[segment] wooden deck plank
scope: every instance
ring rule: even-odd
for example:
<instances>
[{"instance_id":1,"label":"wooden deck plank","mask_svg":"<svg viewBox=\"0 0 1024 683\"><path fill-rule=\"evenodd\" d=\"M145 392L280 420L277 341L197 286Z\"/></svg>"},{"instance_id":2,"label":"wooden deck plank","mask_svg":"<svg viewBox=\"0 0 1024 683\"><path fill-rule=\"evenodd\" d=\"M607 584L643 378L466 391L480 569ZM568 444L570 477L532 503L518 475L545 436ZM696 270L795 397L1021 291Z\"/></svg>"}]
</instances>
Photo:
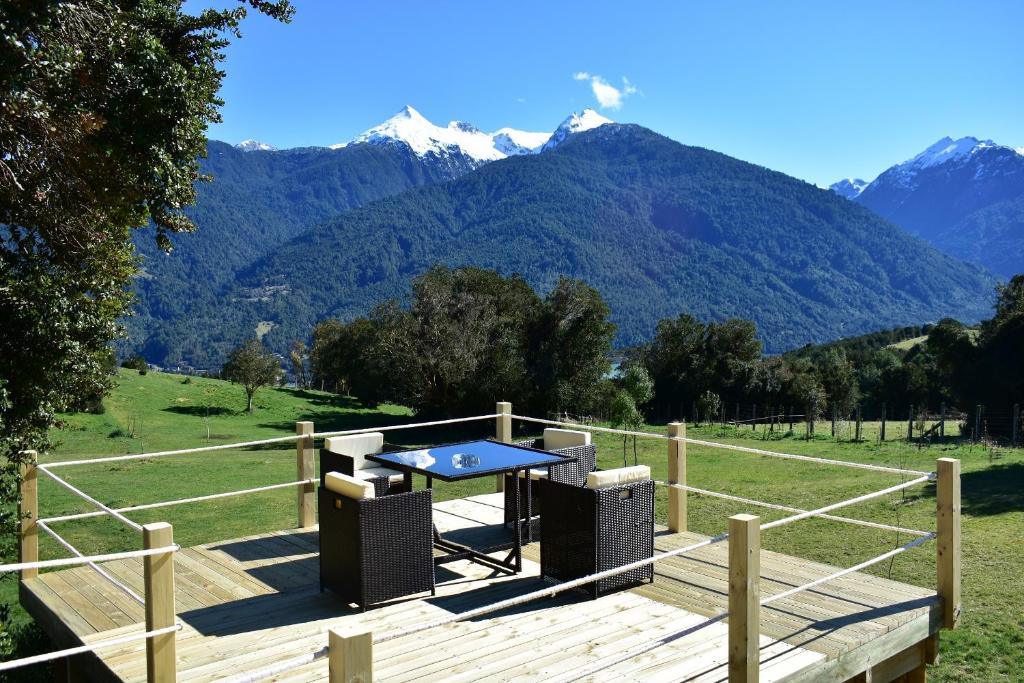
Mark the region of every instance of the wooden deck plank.
<instances>
[{"instance_id":1,"label":"wooden deck plank","mask_svg":"<svg viewBox=\"0 0 1024 683\"><path fill-rule=\"evenodd\" d=\"M728 569L724 544L716 544L656 564L655 582L591 601L573 593L382 643L374 648L375 666L379 680L557 680L583 676L590 680L722 680L725 672L725 621L708 624L706 619L725 610ZM183 549L176 557L176 598L183 629L177 636L179 681L212 681L320 649L326 642L326 629L341 625L362 625L380 634L532 591L545 584L538 579L539 542L524 546L524 573L514 577L495 575L485 567L463 561L440 566L437 595L399 600L363 613L318 590L318 528L277 531ZM883 661L883 654L938 630L935 592L871 575L853 574L761 609L762 680L841 680ZM48 631L74 642L104 640L141 629L142 607L88 567L41 574L22 586L26 605ZM443 535L507 538L503 523L503 493L436 503L434 519ZM768 551L762 551L762 592L765 597L834 572L834 567ZM120 681L145 681L145 644L137 642L102 651L100 673ZM142 563L134 559L104 564L105 569L136 591L142 593ZM327 661L318 661L278 676L276 680L326 681ZM655 547L661 552L704 540L695 533L670 534L659 528Z\"/></svg>"}]
</instances>

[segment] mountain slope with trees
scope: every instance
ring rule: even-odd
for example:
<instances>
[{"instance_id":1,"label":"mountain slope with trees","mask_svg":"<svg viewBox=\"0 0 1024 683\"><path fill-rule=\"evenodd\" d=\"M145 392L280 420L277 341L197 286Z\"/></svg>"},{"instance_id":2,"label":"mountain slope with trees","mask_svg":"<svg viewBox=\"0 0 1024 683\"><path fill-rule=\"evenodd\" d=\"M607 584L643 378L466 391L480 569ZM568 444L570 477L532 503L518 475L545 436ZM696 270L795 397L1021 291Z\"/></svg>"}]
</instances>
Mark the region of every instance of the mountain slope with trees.
<instances>
[{"instance_id":1,"label":"mountain slope with trees","mask_svg":"<svg viewBox=\"0 0 1024 683\"><path fill-rule=\"evenodd\" d=\"M657 320L686 311L705 321L739 317L755 320L769 352L872 330L955 316L973 322L988 312L992 281L985 273L945 256L859 206L799 180L704 149L684 146L636 125L606 125L579 135L549 153L497 161L452 182L418 189L347 212L303 234L241 273L241 286L224 298L232 312L247 329L261 319L276 324L267 341L282 349L293 337L306 337L313 323L328 316L350 319L386 298L407 296L410 280L437 263L450 266L472 265L520 275L542 292L550 290L560 275L579 278L596 288L610 305L621 345L648 340ZM266 293L261 302L244 301L252 290Z\"/></svg>"}]
</instances>

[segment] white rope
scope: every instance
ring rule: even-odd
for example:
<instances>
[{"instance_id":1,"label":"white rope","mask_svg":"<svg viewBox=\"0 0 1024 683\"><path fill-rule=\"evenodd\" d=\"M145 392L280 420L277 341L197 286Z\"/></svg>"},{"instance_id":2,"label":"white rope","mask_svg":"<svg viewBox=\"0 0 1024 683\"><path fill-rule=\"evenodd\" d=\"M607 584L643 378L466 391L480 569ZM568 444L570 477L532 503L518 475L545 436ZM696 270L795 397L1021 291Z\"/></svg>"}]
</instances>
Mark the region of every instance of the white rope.
<instances>
[{"instance_id":1,"label":"white rope","mask_svg":"<svg viewBox=\"0 0 1024 683\"><path fill-rule=\"evenodd\" d=\"M125 636L120 638L90 643L85 645L0 663L0 672L49 661L56 659L116 646L181 630L183 624L177 623L173 625L141 633Z\"/></svg>"},{"instance_id":2,"label":"white rope","mask_svg":"<svg viewBox=\"0 0 1024 683\"><path fill-rule=\"evenodd\" d=\"M145 599L136 593L129 587L111 575L94 562L90 560L86 564L99 574L139 603L145 605ZM41 520L36 523L41 528L66 549L79 558L85 557L80 551L49 527L44 521Z\"/></svg>"},{"instance_id":3,"label":"white rope","mask_svg":"<svg viewBox=\"0 0 1024 683\"><path fill-rule=\"evenodd\" d=\"M432 621L389 632L374 638L374 644L385 642L441 626L517 606L541 598L554 596L562 592L650 565L662 560L679 555L726 540L729 534L723 533L696 543L613 568L561 583L526 594L458 613L445 616Z\"/></svg>"},{"instance_id":4,"label":"white rope","mask_svg":"<svg viewBox=\"0 0 1024 683\"><path fill-rule=\"evenodd\" d=\"M307 479L246 489L189 498L145 504L115 509L114 511L119 513L160 508L183 504L205 501L279 489L316 483L317 479ZM58 516L42 519L41 522L60 522L100 516L107 513L100 511L81 513Z\"/></svg>"},{"instance_id":5,"label":"white rope","mask_svg":"<svg viewBox=\"0 0 1024 683\"><path fill-rule=\"evenodd\" d=\"M921 471L911 470L861 463L785 453L703 440L692 439L688 437L673 437L663 434L649 432L622 430L585 425L576 425L569 423L517 415L512 415L513 419L557 426L570 427L578 427L593 431L628 436L646 437L664 440L678 440L691 444L714 448L718 448L772 457L797 460L821 464L847 467L898 474L922 475L928 473Z\"/></svg>"},{"instance_id":6,"label":"white rope","mask_svg":"<svg viewBox=\"0 0 1024 683\"><path fill-rule=\"evenodd\" d=\"M26 569L35 568L39 569L86 564L90 562L102 562L163 554L163 553L180 551L180 545L175 544L156 548L98 555L27 562L0 565L0 573L20 571Z\"/></svg>"},{"instance_id":7,"label":"white rope","mask_svg":"<svg viewBox=\"0 0 1024 683\"><path fill-rule=\"evenodd\" d=\"M844 576L861 570L907 551L921 545L937 537L935 533L929 533L924 536L876 557L805 584L768 597L761 601L759 605L764 606L776 601L790 597L795 594L811 589Z\"/></svg>"},{"instance_id":8,"label":"white rope","mask_svg":"<svg viewBox=\"0 0 1024 683\"><path fill-rule=\"evenodd\" d=\"M879 497L914 486L934 479L934 474L927 475L884 489L832 504L813 510L804 512L761 525L760 530L767 530L819 515L833 510L852 505Z\"/></svg>"},{"instance_id":9,"label":"white rope","mask_svg":"<svg viewBox=\"0 0 1024 683\"><path fill-rule=\"evenodd\" d=\"M39 465L37 469L41 471L51 478L59 484L110 515L138 531L142 531L142 526L100 502L51 472L44 466Z\"/></svg>"},{"instance_id":10,"label":"white rope","mask_svg":"<svg viewBox=\"0 0 1024 683\"><path fill-rule=\"evenodd\" d=\"M292 658L276 663L255 671L237 675L225 680L225 683L253 683L274 676L328 657L329 648L326 646L314 652Z\"/></svg>"},{"instance_id":11,"label":"white rope","mask_svg":"<svg viewBox=\"0 0 1024 683\"><path fill-rule=\"evenodd\" d=\"M803 509L789 506L770 503L766 502L698 488L686 485L677 484L656 480L656 484L670 488L675 488L703 495L789 512L803 513L808 511ZM925 536L932 532L923 531L864 520L827 514L815 515L824 519L867 527L919 536Z\"/></svg>"},{"instance_id":12,"label":"white rope","mask_svg":"<svg viewBox=\"0 0 1024 683\"><path fill-rule=\"evenodd\" d=\"M191 448L130 455L75 460L47 463L45 467L51 468L141 459L149 459L175 455L221 450L225 450L294 441L308 437L311 435L296 435L253 441L225 444Z\"/></svg>"},{"instance_id":13,"label":"white rope","mask_svg":"<svg viewBox=\"0 0 1024 683\"><path fill-rule=\"evenodd\" d=\"M690 444L749 453L766 456L810 462L821 464L840 466L905 475L924 475L928 472L876 465L808 456L785 453L702 440L693 439L682 436L682 440Z\"/></svg>"},{"instance_id":14,"label":"white rope","mask_svg":"<svg viewBox=\"0 0 1024 683\"><path fill-rule=\"evenodd\" d=\"M399 430L412 429L426 427L485 420L498 418L503 416L503 414L489 414L476 416L441 420L419 423L403 424L380 427L372 427L357 429L328 432L319 432L312 434L313 437L319 438L350 435Z\"/></svg>"}]
</instances>

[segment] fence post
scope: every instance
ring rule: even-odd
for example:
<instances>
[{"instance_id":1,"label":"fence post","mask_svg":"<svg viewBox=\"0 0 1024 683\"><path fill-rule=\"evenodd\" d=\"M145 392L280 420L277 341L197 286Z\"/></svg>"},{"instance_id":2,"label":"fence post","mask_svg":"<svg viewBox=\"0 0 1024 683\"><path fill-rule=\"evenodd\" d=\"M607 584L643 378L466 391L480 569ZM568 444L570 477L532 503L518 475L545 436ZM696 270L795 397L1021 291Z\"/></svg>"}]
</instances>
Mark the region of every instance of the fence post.
<instances>
[{"instance_id":1,"label":"fence post","mask_svg":"<svg viewBox=\"0 0 1024 683\"><path fill-rule=\"evenodd\" d=\"M496 440L502 443L511 443L512 439L512 425L511 421L512 405L510 402L497 402L495 412L499 415L496 419ZM495 476L495 492L504 492L504 484L505 478L503 473Z\"/></svg>"},{"instance_id":2,"label":"fence post","mask_svg":"<svg viewBox=\"0 0 1024 683\"><path fill-rule=\"evenodd\" d=\"M791 405L787 409L789 420L789 431L791 434L794 430L793 410Z\"/></svg>"},{"instance_id":3,"label":"fence post","mask_svg":"<svg viewBox=\"0 0 1024 683\"><path fill-rule=\"evenodd\" d=\"M686 435L686 423L673 422L668 425L668 473L669 493L668 526L671 532L684 532L688 530L687 507L687 494L685 490L671 487L672 484L687 485L686 443L682 440Z\"/></svg>"},{"instance_id":4,"label":"fence post","mask_svg":"<svg viewBox=\"0 0 1024 683\"><path fill-rule=\"evenodd\" d=\"M855 439L856 442L860 442L862 438L862 410L860 405L858 404L856 408L856 416Z\"/></svg>"},{"instance_id":5,"label":"fence post","mask_svg":"<svg viewBox=\"0 0 1024 683\"><path fill-rule=\"evenodd\" d=\"M302 437L296 441L296 455L297 481L306 480L311 480L315 478L314 452L314 423L310 421L298 421L296 425L296 434ZM315 511L315 483L309 483L297 488L297 512L298 528L312 527L316 524Z\"/></svg>"},{"instance_id":6,"label":"fence post","mask_svg":"<svg viewBox=\"0 0 1024 683\"><path fill-rule=\"evenodd\" d=\"M833 405L831 412L831 435L834 439L836 435L836 410Z\"/></svg>"},{"instance_id":7,"label":"fence post","mask_svg":"<svg viewBox=\"0 0 1024 683\"><path fill-rule=\"evenodd\" d=\"M760 572L760 517L748 514L738 514L729 518L728 556L729 560L728 611L728 678L730 683L755 683L759 676L759 622L760 600L759 576Z\"/></svg>"},{"instance_id":8,"label":"fence post","mask_svg":"<svg viewBox=\"0 0 1024 683\"><path fill-rule=\"evenodd\" d=\"M944 438L945 434L946 408L946 405L944 402L940 404L940 415L939 434L940 438Z\"/></svg>"},{"instance_id":9,"label":"fence post","mask_svg":"<svg viewBox=\"0 0 1024 683\"><path fill-rule=\"evenodd\" d=\"M913 435L914 409L914 405L912 403L909 407L908 424L908 428L907 439L908 443L912 441Z\"/></svg>"},{"instance_id":10,"label":"fence post","mask_svg":"<svg viewBox=\"0 0 1024 683\"><path fill-rule=\"evenodd\" d=\"M371 683L373 679L373 637L370 631L349 630L345 631L333 627L329 632L328 655L329 665L329 683Z\"/></svg>"},{"instance_id":11,"label":"fence post","mask_svg":"<svg viewBox=\"0 0 1024 683\"><path fill-rule=\"evenodd\" d=\"M756 431L757 427L757 407L756 403L752 405L752 418L751 423L752 427L752 431Z\"/></svg>"},{"instance_id":12,"label":"fence post","mask_svg":"<svg viewBox=\"0 0 1024 683\"><path fill-rule=\"evenodd\" d=\"M19 558L20 562L35 562L39 560L38 545L38 468L38 453L34 450L26 450L22 454L19 508L20 530L20 549ZM38 568L29 568L21 570L20 577L22 581L34 578L38 575Z\"/></svg>"},{"instance_id":13,"label":"fence post","mask_svg":"<svg viewBox=\"0 0 1024 683\"><path fill-rule=\"evenodd\" d=\"M1011 443L1014 448L1018 446L1018 440L1020 417L1020 405L1015 403L1013 407L1012 418L1012 436Z\"/></svg>"},{"instance_id":14,"label":"fence post","mask_svg":"<svg viewBox=\"0 0 1024 683\"><path fill-rule=\"evenodd\" d=\"M174 566L174 550L159 554L143 557L146 631L155 630L175 625ZM172 632L148 638L146 642L147 668L147 679L149 683L173 683L176 679L176 632ZM146 550L173 545L173 530L170 524L162 522L143 525L143 543Z\"/></svg>"},{"instance_id":15,"label":"fence post","mask_svg":"<svg viewBox=\"0 0 1024 683\"><path fill-rule=\"evenodd\" d=\"M960 585L961 581L961 561L960 557L961 545L961 500L960 461L952 458L942 458L937 460L937 472L938 476L936 488L937 522L937 564L938 592L943 600L944 627L952 629L956 626L961 610Z\"/></svg>"},{"instance_id":16,"label":"fence post","mask_svg":"<svg viewBox=\"0 0 1024 683\"><path fill-rule=\"evenodd\" d=\"M740 425L740 409L741 405L739 401L737 401L735 413L735 427L737 431L739 431Z\"/></svg>"},{"instance_id":17,"label":"fence post","mask_svg":"<svg viewBox=\"0 0 1024 683\"><path fill-rule=\"evenodd\" d=\"M887 413L886 404L882 402L881 413L880 442L884 442L886 439L886 423Z\"/></svg>"}]
</instances>

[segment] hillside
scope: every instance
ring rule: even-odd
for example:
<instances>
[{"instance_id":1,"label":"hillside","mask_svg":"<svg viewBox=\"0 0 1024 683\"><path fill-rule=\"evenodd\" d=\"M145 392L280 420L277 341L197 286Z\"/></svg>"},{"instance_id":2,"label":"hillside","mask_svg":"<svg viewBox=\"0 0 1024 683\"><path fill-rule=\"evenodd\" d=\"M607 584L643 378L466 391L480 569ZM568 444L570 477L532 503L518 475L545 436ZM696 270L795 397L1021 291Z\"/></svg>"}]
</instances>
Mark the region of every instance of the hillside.
<instances>
[{"instance_id":1,"label":"hillside","mask_svg":"<svg viewBox=\"0 0 1024 683\"><path fill-rule=\"evenodd\" d=\"M238 312L243 292L258 288L275 293L250 308L248 324L267 319L278 325L267 338L280 347L291 337L304 336L313 322L328 315L352 317L388 297L404 295L410 278L437 262L452 266L474 265L523 274L534 286L546 291L561 273L584 279L600 290L611 306L622 345L647 339L657 319L686 311L706 320L737 316L755 320L769 351L952 315L973 321L988 313L992 281L981 272L943 255L858 206L802 181L707 150L684 146L638 126L608 125L582 134L549 153L497 161L451 183L419 189L348 212L303 234L241 274L242 286L231 295L231 307Z\"/></svg>"},{"instance_id":2,"label":"hillside","mask_svg":"<svg viewBox=\"0 0 1024 683\"><path fill-rule=\"evenodd\" d=\"M910 160L892 167L866 186L851 194L847 186L837 182L833 189L874 211L953 256L982 265L1005 278L1024 271L1024 151L967 137L956 141L945 137Z\"/></svg>"},{"instance_id":3,"label":"hillside","mask_svg":"<svg viewBox=\"0 0 1024 683\"><path fill-rule=\"evenodd\" d=\"M165 327L192 318L215 307L222 289L234 284L237 271L312 226L340 212L421 185L448 180L474 168L470 160L454 154L442 160L419 157L404 145L353 145L339 149L313 148L278 151L263 150L245 151L217 141L208 142L208 156L201 161L202 171L212 177L212 182L198 184L198 203L187 212L199 228L195 233L174 236L174 252L165 255L157 247L151 231L139 231L135 237L136 248L142 259L135 289L137 296L136 315L126 321L129 337L123 349L140 350L152 361L162 364L176 356L176 333ZM225 350L217 348L210 357L202 350L188 357L202 368L218 362Z\"/></svg>"}]
</instances>

